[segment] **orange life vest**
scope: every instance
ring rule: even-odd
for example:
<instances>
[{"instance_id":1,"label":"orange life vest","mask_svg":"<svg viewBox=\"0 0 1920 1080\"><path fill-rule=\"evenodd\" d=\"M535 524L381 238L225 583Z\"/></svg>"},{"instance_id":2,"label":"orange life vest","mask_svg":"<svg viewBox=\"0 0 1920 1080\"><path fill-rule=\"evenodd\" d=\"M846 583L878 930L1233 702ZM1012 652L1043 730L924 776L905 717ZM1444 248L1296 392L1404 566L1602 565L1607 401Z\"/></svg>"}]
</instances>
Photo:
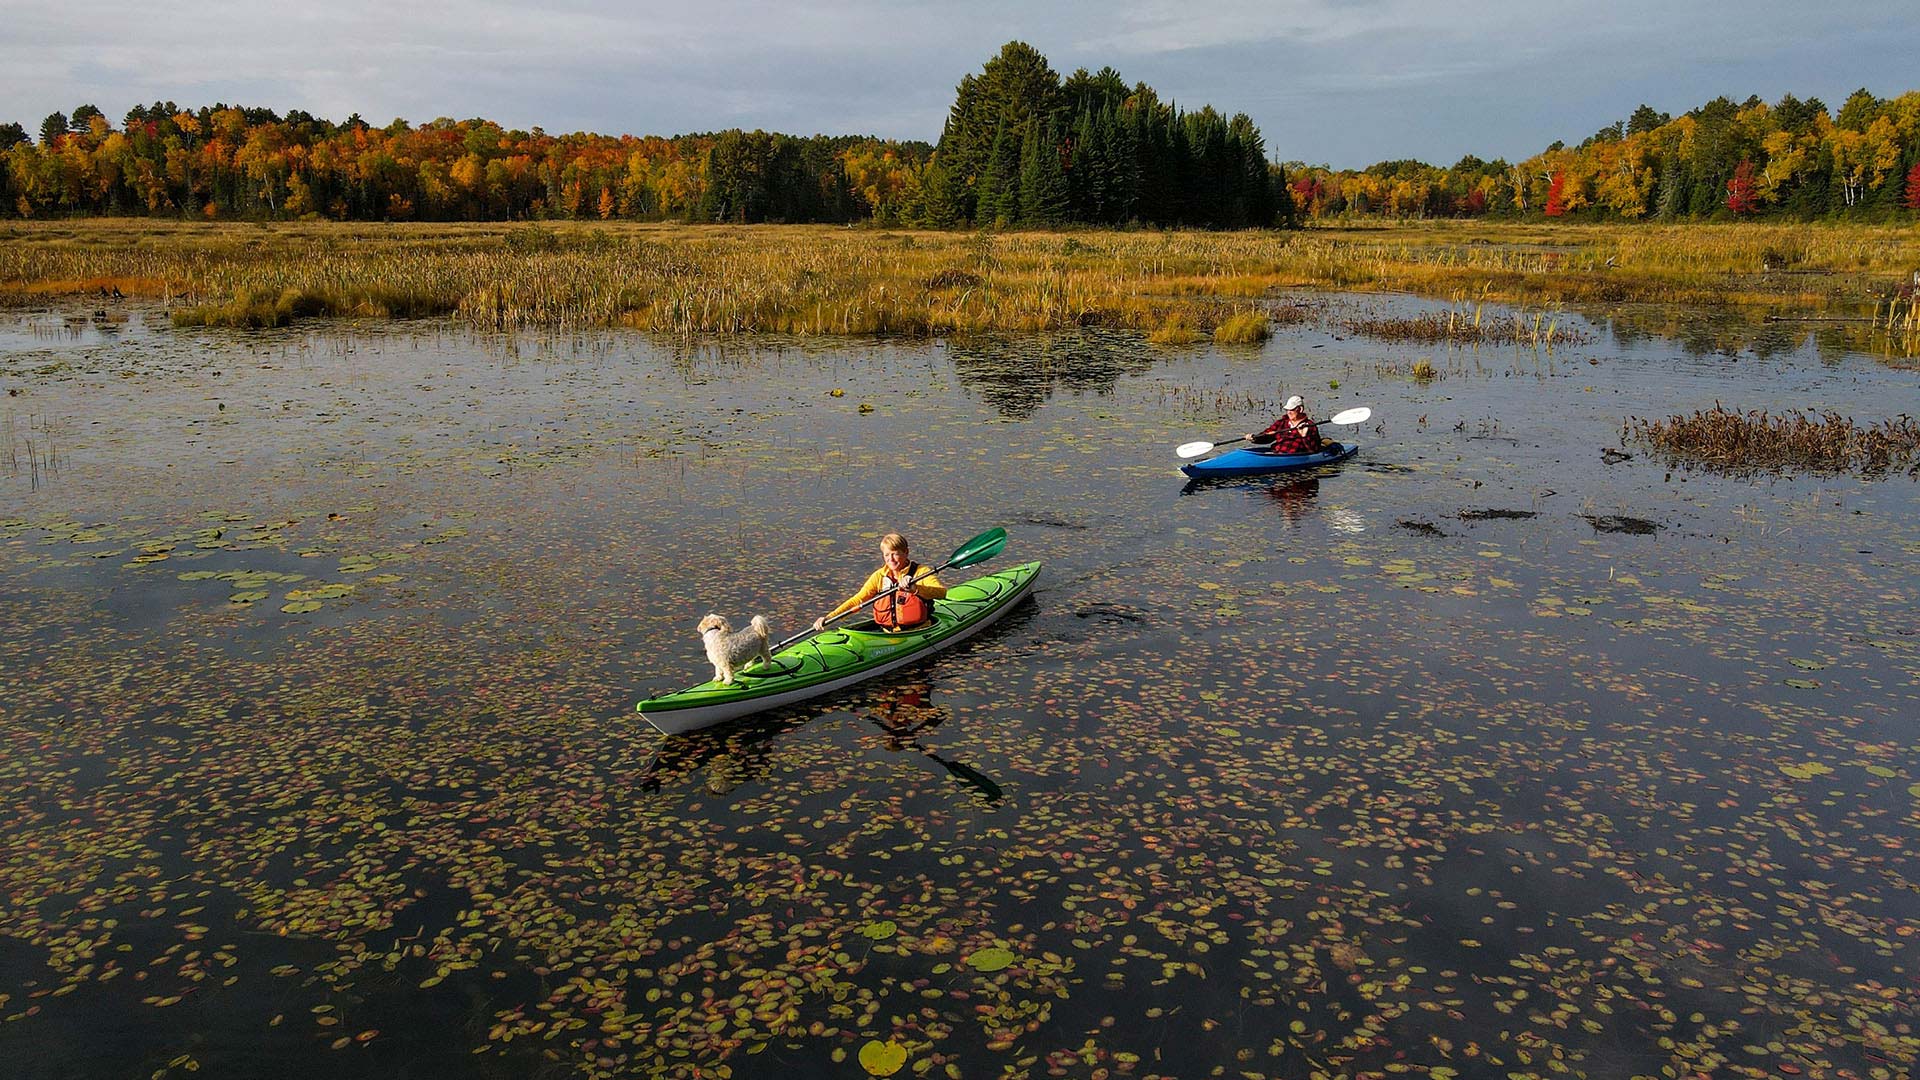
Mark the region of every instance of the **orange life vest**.
<instances>
[{"instance_id":1,"label":"orange life vest","mask_svg":"<svg viewBox=\"0 0 1920 1080\"><path fill-rule=\"evenodd\" d=\"M910 589L895 590L883 595L874 605L874 621L880 626L887 629L904 629L918 626L928 621L932 615L931 602ZM910 579L919 575L920 569L917 563L909 563L908 574Z\"/></svg>"}]
</instances>

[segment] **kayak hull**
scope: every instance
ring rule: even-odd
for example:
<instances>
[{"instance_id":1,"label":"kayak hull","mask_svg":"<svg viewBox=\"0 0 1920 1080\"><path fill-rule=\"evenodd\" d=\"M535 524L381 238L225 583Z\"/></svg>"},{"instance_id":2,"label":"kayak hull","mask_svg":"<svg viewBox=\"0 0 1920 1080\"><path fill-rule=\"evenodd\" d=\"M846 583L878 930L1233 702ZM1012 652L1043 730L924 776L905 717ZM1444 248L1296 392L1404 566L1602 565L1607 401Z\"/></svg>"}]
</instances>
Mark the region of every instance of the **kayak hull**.
<instances>
[{"instance_id":1,"label":"kayak hull","mask_svg":"<svg viewBox=\"0 0 1920 1080\"><path fill-rule=\"evenodd\" d=\"M946 598L933 602L933 618L927 626L892 635L870 624L826 630L775 654L769 664L754 664L737 673L731 686L711 681L637 702L637 710L654 728L667 735L682 734L752 714L814 699L922 660L995 624L1030 593L1042 564L1034 561L952 586Z\"/></svg>"},{"instance_id":2,"label":"kayak hull","mask_svg":"<svg viewBox=\"0 0 1920 1080\"><path fill-rule=\"evenodd\" d=\"M1236 449L1212 458L1181 466L1181 471L1190 478L1198 479L1244 477L1297 471L1340 462L1352 456L1359 450L1358 444L1344 443L1338 451L1293 455L1279 455L1255 449Z\"/></svg>"}]
</instances>

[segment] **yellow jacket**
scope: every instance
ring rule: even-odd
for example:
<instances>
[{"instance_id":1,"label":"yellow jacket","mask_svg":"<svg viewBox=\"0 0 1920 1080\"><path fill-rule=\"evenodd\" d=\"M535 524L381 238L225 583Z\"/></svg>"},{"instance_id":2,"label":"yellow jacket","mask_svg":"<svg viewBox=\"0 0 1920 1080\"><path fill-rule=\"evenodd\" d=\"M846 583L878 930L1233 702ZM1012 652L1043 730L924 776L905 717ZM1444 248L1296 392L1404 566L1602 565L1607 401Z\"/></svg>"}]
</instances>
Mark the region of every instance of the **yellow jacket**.
<instances>
[{"instance_id":1,"label":"yellow jacket","mask_svg":"<svg viewBox=\"0 0 1920 1080\"><path fill-rule=\"evenodd\" d=\"M872 573L859 590L824 618L829 621L855 609L867 601L879 595L887 586L887 571L884 566ZM925 599L934 600L944 598L949 590L935 575L920 568L919 572L923 574L913 582L912 591Z\"/></svg>"}]
</instances>

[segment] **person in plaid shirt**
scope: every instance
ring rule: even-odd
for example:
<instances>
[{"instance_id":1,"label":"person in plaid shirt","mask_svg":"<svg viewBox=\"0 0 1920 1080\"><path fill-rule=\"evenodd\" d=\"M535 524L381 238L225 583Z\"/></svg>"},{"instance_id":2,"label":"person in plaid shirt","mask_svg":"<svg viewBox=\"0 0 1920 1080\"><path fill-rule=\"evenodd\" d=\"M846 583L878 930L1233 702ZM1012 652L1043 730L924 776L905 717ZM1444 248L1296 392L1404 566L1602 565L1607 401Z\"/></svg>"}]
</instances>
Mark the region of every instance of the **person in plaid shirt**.
<instances>
[{"instance_id":1,"label":"person in plaid shirt","mask_svg":"<svg viewBox=\"0 0 1920 1080\"><path fill-rule=\"evenodd\" d=\"M1286 399L1284 415L1262 431L1245 435L1248 441L1258 444L1271 444L1268 451L1277 454L1307 454L1322 450L1322 441L1316 424L1308 417L1302 397L1296 395Z\"/></svg>"}]
</instances>

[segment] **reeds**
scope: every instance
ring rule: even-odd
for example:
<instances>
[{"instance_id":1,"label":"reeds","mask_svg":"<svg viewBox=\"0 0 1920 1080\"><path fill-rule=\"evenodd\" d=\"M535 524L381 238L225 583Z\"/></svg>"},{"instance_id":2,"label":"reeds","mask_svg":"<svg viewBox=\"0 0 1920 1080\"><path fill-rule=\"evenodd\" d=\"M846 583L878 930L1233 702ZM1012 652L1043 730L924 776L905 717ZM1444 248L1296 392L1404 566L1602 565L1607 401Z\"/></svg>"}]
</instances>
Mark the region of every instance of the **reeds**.
<instances>
[{"instance_id":1,"label":"reeds","mask_svg":"<svg viewBox=\"0 0 1920 1080\"><path fill-rule=\"evenodd\" d=\"M1623 438L1636 438L1677 458L1694 460L1733 470L1776 470L1791 467L1830 472L1854 470L1872 474L1903 467L1920 473L1920 425L1905 414L1865 426L1837 413L1733 411L1716 404L1713 409L1660 420L1629 419L1623 426Z\"/></svg>"},{"instance_id":2,"label":"reeds","mask_svg":"<svg viewBox=\"0 0 1920 1080\"><path fill-rule=\"evenodd\" d=\"M1189 322L1185 314L1176 311L1148 333L1147 338L1150 343L1164 345L1189 345L1198 341L1201 335Z\"/></svg>"},{"instance_id":3,"label":"reeds","mask_svg":"<svg viewBox=\"0 0 1920 1080\"><path fill-rule=\"evenodd\" d=\"M1430 312L1408 317L1361 315L1343 320L1341 324L1349 332L1384 340L1431 344L1444 343L1482 345L1522 345L1544 347L1583 343L1592 339L1586 332L1560 325L1557 314L1516 312L1506 318L1484 319L1477 305L1471 320L1461 311Z\"/></svg>"},{"instance_id":4,"label":"reeds","mask_svg":"<svg viewBox=\"0 0 1920 1080\"><path fill-rule=\"evenodd\" d=\"M1240 314L1247 332L1261 311L1268 327L1307 315L1270 299L1278 292L1306 288L1375 289L1472 298L1472 306L1400 326L1385 323L1359 330L1413 340L1563 342L1574 338L1546 312L1508 321L1480 317L1488 300L1545 307L1562 301L1623 300L1825 306L1837 296L1858 298L1863 315L1876 287L1920 264L1920 236L1909 230L1856 226L1675 225L1555 226L1432 223L1391 228L1317 228L1298 232L902 233L817 226L678 226L613 222L548 225L211 224L105 220L0 223L0 300L63 293L148 294L182 310L182 322L265 326L304 316L457 316L483 326L570 329L622 325L678 335L775 333L940 335L1103 326L1175 335L1175 311L1193 334L1217 333ZM1913 303L1875 311L1882 327L1920 324ZM1762 265L1791 246L1796 273L1766 273Z\"/></svg>"},{"instance_id":5,"label":"reeds","mask_svg":"<svg viewBox=\"0 0 1920 1080\"><path fill-rule=\"evenodd\" d=\"M1232 315L1217 326L1214 331L1214 342L1221 344L1250 344L1265 341L1273 335L1267 315L1260 310L1249 310Z\"/></svg>"}]
</instances>

